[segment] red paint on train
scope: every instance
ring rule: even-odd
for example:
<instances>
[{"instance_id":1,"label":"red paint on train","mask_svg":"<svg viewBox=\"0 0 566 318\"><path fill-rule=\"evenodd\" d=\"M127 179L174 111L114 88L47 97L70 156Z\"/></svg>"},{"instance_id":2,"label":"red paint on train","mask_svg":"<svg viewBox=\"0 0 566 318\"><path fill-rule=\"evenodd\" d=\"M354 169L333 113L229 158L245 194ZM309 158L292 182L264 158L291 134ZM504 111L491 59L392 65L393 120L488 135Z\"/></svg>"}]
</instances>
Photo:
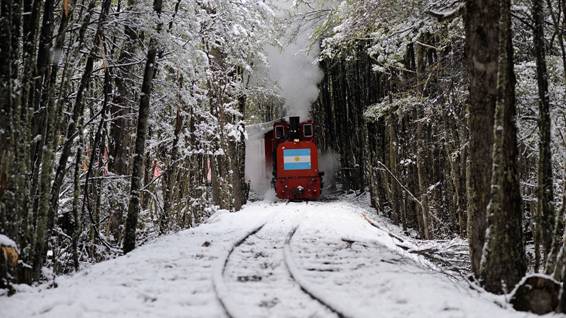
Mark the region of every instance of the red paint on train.
<instances>
[{"instance_id":1,"label":"red paint on train","mask_svg":"<svg viewBox=\"0 0 566 318\"><path fill-rule=\"evenodd\" d=\"M290 117L290 122L283 120L275 122L273 130L268 131L264 136L265 144L265 155L267 167L272 167L273 175L273 184L278 198L290 200L315 200L319 198L321 194L323 173L318 170L318 151L315 140L314 133L314 122L310 120L300 123L298 117Z\"/></svg>"}]
</instances>

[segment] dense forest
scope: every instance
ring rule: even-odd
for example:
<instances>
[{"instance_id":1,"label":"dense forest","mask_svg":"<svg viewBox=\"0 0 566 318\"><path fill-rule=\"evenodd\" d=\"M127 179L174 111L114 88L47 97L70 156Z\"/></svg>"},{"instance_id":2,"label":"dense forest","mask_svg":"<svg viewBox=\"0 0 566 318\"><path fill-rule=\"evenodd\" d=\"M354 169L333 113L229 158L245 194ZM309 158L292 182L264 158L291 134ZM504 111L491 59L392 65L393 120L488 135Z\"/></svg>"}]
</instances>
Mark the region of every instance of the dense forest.
<instances>
[{"instance_id":1,"label":"dense forest","mask_svg":"<svg viewBox=\"0 0 566 318\"><path fill-rule=\"evenodd\" d=\"M18 281L30 282L50 276L41 269L45 266L57 274L77 270L82 262L95 262L132 249L151 237L199 224L210 214L209 206L237 211L245 200L247 190L243 175L243 121L247 96L259 88L248 85L253 62L261 61L261 52L273 15L270 8L259 2L199 1L195 2L133 1L26 1L2 1L2 63L1 190L0 226L2 232L17 242L24 265L18 275Z\"/></svg>"},{"instance_id":2,"label":"dense forest","mask_svg":"<svg viewBox=\"0 0 566 318\"><path fill-rule=\"evenodd\" d=\"M319 29L319 34L331 34L324 37L321 64L325 74L319 99L314 108L314 117L323 124L319 132L325 148L340 153L342 185L347 189L358 190L369 189L373 206L409 231L424 239L440 239L458 236L469 239L471 271L483 287L495 293L509 292L527 271L544 272L560 280L564 269L563 225L564 205L560 199L563 195L564 115L562 104L566 87L564 69L565 53L563 37L565 5L563 1L404 1L364 1L339 8Z\"/></svg>"},{"instance_id":3,"label":"dense forest","mask_svg":"<svg viewBox=\"0 0 566 318\"><path fill-rule=\"evenodd\" d=\"M546 273L560 282L566 277L566 194L564 190L566 67L566 2L562 0L433 0L295 1L289 6L268 1L184 0L0 0L0 233L15 241L20 260L16 268L4 265L0 285L48 281L57 275L76 271L83 265L119 256L158 236L199 225L218 209L237 211L248 201L250 186L245 174L246 125L272 121L291 114L278 84L266 78L266 47L283 47L289 25L298 26L294 33L308 32L310 47L322 72L318 96L310 110L321 152L340 158L336 179L342 192L370 193L372 206L412 236L428 240L458 238L468 239L472 278L487 291L500 294L509 292L529 272Z\"/></svg>"}]
</instances>

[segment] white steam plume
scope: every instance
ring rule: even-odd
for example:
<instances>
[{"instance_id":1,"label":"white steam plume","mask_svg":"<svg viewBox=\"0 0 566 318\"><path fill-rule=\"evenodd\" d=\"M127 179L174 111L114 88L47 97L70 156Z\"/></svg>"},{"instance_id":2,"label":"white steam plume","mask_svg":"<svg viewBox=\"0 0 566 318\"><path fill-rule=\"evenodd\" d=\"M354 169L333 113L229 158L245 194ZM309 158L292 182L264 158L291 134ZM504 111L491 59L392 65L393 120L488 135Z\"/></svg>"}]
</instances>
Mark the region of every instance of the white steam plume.
<instances>
[{"instance_id":1,"label":"white steam plume","mask_svg":"<svg viewBox=\"0 0 566 318\"><path fill-rule=\"evenodd\" d=\"M323 73L318 64L319 47L316 45L312 45L310 36L314 30L315 25L311 23L305 23L299 19L294 19L285 29L286 31L279 40L283 47L270 46L264 49L269 62L269 77L278 84L280 90L280 94L285 100L284 108L286 112L285 116L299 116L303 119L310 118L311 105L317 100L319 93L318 85L323 78ZM277 1L279 16L285 16L291 9L292 5L292 1Z\"/></svg>"}]
</instances>

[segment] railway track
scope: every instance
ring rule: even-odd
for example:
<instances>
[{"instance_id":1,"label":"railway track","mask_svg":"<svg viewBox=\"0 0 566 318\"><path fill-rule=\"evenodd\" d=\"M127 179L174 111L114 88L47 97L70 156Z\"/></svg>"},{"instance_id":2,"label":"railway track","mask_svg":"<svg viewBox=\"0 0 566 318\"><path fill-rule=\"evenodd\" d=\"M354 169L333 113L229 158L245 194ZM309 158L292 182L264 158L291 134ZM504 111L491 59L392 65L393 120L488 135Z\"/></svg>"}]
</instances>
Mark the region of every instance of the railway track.
<instances>
[{"instance_id":1,"label":"railway track","mask_svg":"<svg viewBox=\"0 0 566 318\"><path fill-rule=\"evenodd\" d=\"M303 292L309 295L310 297L326 307L334 313L338 317L350 317L344 312L348 311L339 304L331 304L332 302L326 299L325 295L321 294L316 288L312 288L311 284L307 283L307 279L301 272L296 263L292 250L291 245L291 241L297 230L298 226L290 232L284 246L284 258L286 266L291 276L297 283Z\"/></svg>"},{"instance_id":2,"label":"railway track","mask_svg":"<svg viewBox=\"0 0 566 318\"><path fill-rule=\"evenodd\" d=\"M330 304L303 280L292 253L290 242L297 229L297 224L282 224L278 218L274 220L257 226L238 239L219 262L214 272L213 283L217 298L221 304L227 316L231 318L280 316L305 317L345 317L340 310Z\"/></svg>"}]
</instances>

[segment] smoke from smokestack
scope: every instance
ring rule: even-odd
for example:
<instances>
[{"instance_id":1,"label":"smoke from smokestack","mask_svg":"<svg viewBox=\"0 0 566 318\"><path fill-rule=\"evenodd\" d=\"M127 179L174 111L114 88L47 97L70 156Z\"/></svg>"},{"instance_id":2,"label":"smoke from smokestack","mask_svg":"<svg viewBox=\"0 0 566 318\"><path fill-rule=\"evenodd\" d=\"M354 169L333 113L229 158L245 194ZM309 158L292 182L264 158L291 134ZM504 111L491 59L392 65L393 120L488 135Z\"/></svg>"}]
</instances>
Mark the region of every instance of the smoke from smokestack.
<instances>
[{"instance_id":1,"label":"smoke from smokestack","mask_svg":"<svg viewBox=\"0 0 566 318\"><path fill-rule=\"evenodd\" d=\"M317 45L311 45L311 41L310 37L315 27L312 23L305 23L299 19L295 19L284 29L287 30L279 41L283 47L281 48L273 46L267 47L265 51L270 65L269 70L269 77L276 82L280 90L280 94L285 100L284 108L286 112L285 116L300 116L302 120L310 118L311 105L317 100L319 93L318 85L323 78L323 73L318 64L319 49ZM277 5L281 6L278 14L282 16L286 14L291 9L292 1L277 1Z\"/></svg>"}]
</instances>

